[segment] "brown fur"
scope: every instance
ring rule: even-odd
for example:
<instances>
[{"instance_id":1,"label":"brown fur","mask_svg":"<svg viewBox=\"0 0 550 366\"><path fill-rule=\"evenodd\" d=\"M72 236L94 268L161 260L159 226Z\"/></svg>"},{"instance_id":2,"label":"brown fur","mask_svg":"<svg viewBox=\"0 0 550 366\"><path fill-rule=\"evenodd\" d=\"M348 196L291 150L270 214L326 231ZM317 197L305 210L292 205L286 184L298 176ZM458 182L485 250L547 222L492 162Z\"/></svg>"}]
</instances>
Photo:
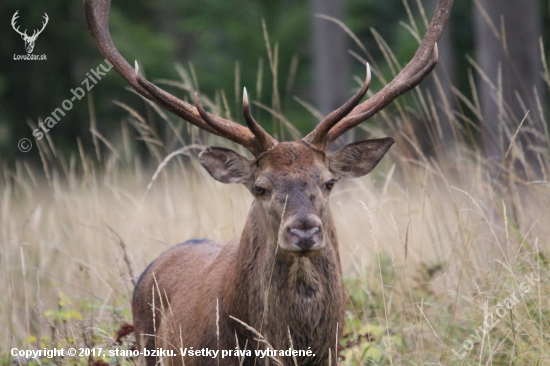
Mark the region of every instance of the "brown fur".
<instances>
[{"instance_id":1,"label":"brown fur","mask_svg":"<svg viewBox=\"0 0 550 366\"><path fill-rule=\"evenodd\" d=\"M235 350L237 336L239 349L264 349L264 345L258 343L254 334L229 316L235 317L260 332L276 350L290 349L289 330L295 350L312 350L315 357L296 357L299 365L324 365L328 363L329 348L332 349L332 364L336 365L335 343L344 323L344 303L345 299L336 233L328 205L329 190L325 185L326 180L339 177L330 168L330 158L300 142L281 143L257 160L250 161L226 149L207 150L201 158L202 163L217 180L243 182L254 195L259 184L270 191L269 197L257 196L253 203L240 239L235 239L224 246L208 240L188 242L177 246L158 257L143 273L135 289L133 299L133 313L139 348L172 348L179 355L179 348ZM281 241L287 240L282 228L308 226L311 217L320 220L322 249L299 252L284 251ZM218 365L218 360L207 357L185 357L185 365ZM266 358L254 360L254 356L245 359L244 365L266 365ZM175 365L182 365L182 357L167 357L163 362ZM239 365L235 357L220 359L220 365ZM290 358L282 357L281 361L286 365L294 364ZM153 366L157 360L151 356L146 362ZM379 160L383 154L367 158ZM338 162L339 169L348 162ZM156 312L152 311L153 300Z\"/></svg>"}]
</instances>

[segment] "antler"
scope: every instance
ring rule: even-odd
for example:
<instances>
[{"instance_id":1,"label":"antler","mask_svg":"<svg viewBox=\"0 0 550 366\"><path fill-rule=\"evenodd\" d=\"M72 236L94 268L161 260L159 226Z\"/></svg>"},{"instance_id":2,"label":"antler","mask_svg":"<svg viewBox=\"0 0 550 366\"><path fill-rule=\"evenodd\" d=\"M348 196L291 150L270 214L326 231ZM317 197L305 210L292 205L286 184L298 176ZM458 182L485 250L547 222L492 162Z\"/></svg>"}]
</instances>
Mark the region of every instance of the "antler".
<instances>
[{"instance_id":1,"label":"antler","mask_svg":"<svg viewBox=\"0 0 550 366\"><path fill-rule=\"evenodd\" d=\"M45 13L43 17L45 20L42 24L42 29L38 31L36 30L34 30L33 35L29 38L36 39L45 28L48 23L49 19L48 15Z\"/></svg>"},{"instance_id":2,"label":"antler","mask_svg":"<svg viewBox=\"0 0 550 366\"><path fill-rule=\"evenodd\" d=\"M367 79L361 90L349 101L343 106L330 114L309 134L302 140L316 149L324 151L339 137L346 132L371 117L391 103L394 99L417 86L434 68L438 61L438 55L437 42L441 36L449 16L453 0L439 0L436 10L428 29L414 57L389 84L364 102L356 106L368 88L367 81L370 82L369 71L367 69Z\"/></svg>"},{"instance_id":3,"label":"antler","mask_svg":"<svg viewBox=\"0 0 550 366\"><path fill-rule=\"evenodd\" d=\"M22 36L28 37L27 33L26 35L26 30L23 32L19 31L19 26L16 27L16 21L18 17L19 19L18 11L18 9L13 16L12 19L11 23L12 27L16 32Z\"/></svg>"},{"instance_id":4,"label":"antler","mask_svg":"<svg viewBox=\"0 0 550 366\"><path fill-rule=\"evenodd\" d=\"M196 98L197 108L152 84L141 76L136 61L136 70L133 69L118 51L112 41L108 25L111 0L83 0L86 23L90 33L102 55L111 63L118 74L122 76L131 87L142 96L157 103L169 111L202 129L230 140L241 145L250 151L256 157L276 145L277 141L267 134L257 123L249 129L232 121L206 113Z\"/></svg>"}]
</instances>

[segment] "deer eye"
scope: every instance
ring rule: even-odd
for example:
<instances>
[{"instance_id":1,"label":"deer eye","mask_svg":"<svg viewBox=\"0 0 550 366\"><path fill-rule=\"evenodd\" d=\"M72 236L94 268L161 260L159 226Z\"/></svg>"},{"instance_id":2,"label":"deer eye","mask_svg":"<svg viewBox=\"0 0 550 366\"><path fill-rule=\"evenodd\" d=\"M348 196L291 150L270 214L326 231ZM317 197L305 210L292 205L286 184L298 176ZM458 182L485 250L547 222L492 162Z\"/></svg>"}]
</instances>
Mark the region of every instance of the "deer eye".
<instances>
[{"instance_id":1,"label":"deer eye","mask_svg":"<svg viewBox=\"0 0 550 366\"><path fill-rule=\"evenodd\" d=\"M336 181L336 180L333 179L331 180L326 183L325 183L324 187L328 190L332 190L333 187Z\"/></svg>"},{"instance_id":2,"label":"deer eye","mask_svg":"<svg viewBox=\"0 0 550 366\"><path fill-rule=\"evenodd\" d=\"M266 189L260 186L254 186L253 191L254 195L259 196L265 196L267 193Z\"/></svg>"}]
</instances>

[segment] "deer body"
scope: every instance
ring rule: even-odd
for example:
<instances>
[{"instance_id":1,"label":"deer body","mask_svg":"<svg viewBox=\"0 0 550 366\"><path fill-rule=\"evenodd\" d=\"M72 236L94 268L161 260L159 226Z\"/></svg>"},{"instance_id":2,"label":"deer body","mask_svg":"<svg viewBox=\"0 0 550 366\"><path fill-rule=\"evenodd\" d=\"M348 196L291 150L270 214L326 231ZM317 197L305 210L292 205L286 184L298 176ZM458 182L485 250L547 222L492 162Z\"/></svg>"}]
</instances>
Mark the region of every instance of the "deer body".
<instances>
[{"instance_id":1,"label":"deer body","mask_svg":"<svg viewBox=\"0 0 550 366\"><path fill-rule=\"evenodd\" d=\"M252 205L241 238L233 240L224 246L210 241L184 243L164 253L145 271L135 289L133 307L134 319L144 319L146 324L135 321L136 334L157 334L156 348L161 346L164 337L168 344L176 345L177 354L181 343L185 347L234 350L236 346L235 333L239 340L239 348L253 351L258 348L255 334L228 316L233 316L259 331L275 349L285 350L290 348L289 331L295 350L311 350L315 356L298 358L300 365L326 365L328 361L328 348L332 347L332 363L336 365L336 338L344 321L344 293L336 233L328 207L328 202L318 197L312 198L319 190L317 181L308 188L304 180L311 180L311 176L321 175L322 165L315 166L315 157L322 161L322 155L301 143L280 144L281 156L267 156L263 171L277 167L277 174L285 176L283 184L287 188L274 200L283 199L277 205L290 217L308 215L316 205L320 210L326 243L323 250L296 256L278 248L280 221L270 215L262 198L256 199ZM202 357L186 357L185 365L216 365L218 360ZM153 295L156 310L156 333L154 328L152 311ZM155 348L154 340L149 338L141 345ZM220 335L218 344L216 318L218 305ZM237 363L237 357L223 359L224 364ZM246 358L245 366L255 364L253 358ZM164 297L164 311L160 302L159 293ZM263 365L266 360L258 358L256 365ZM181 340L179 334L179 326L183 327ZM182 359L176 358L171 361L178 364ZM303 169L311 170L309 175L304 174ZM166 308L169 300L171 309ZM292 364L288 358L285 364ZM153 358L148 363L155 363Z\"/></svg>"},{"instance_id":2,"label":"deer body","mask_svg":"<svg viewBox=\"0 0 550 366\"><path fill-rule=\"evenodd\" d=\"M391 137L350 143L331 155L326 153L329 146L343 134L380 111L397 97L418 85L436 66L438 59L437 44L449 15L453 0L440 0L431 23L414 57L389 84L362 103L372 79L369 66L364 84L348 102L328 115L301 141L279 142L262 129L252 116L246 90L243 94L243 115L246 126L206 113L195 93L195 107L142 78L137 65L133 69L120 54L111 40L108 28L110 0L83 0L87 26L101 53L136 92L202 129L242 145L255 157L251 160L231 150L213 147L207 148L198 156L202 165L218 182L243 184L255 198L241 236L225 245L206 240L195 240L178 245L157 258L141 276L133 294L132 307L138 349L170 348L175 350L176 357L164 357L163 363L178 365L240 365L238 358L182 357L178 348L221 350L251 350L252 356L243 360L243 365L265 365L269 364L309 366L337 364L336 345L343 325L345 299L336 233L329 208L330 191L340 178L358 178L369 173L379 162L394 142ZM293 358L288 357L254 358L254 350L267 348L267 341L272 348L282 351L291 347L295 350L311 349L315 356ZM146 364L152 366L161 360L149 356Z\"/></svg>"}]
</instances>

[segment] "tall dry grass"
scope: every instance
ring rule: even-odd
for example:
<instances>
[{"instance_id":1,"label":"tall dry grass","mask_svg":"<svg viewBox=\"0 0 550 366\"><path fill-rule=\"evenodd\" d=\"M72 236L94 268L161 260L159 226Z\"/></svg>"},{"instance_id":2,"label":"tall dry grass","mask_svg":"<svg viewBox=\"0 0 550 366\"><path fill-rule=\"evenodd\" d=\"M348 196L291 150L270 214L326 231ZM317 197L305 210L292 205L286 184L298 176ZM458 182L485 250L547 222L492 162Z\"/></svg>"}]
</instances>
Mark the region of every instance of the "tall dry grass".
<instances>
[{"instance_id":1,"label":"tall dry grass","mask_svg":"<svg viewBox=\"0 0 550 366\"><path fill-rule=\"evenodd\" d=\"M470 113L447 111L456 132L450 147L428 156L422 153L418 137L411 133L419 121L433 121L433 131L440 129L431 98L417 88L406 105L399 101L364 128L371 137L394 136L398 141L374 172L365 177L339 184L331 196L331 208L335 217L345 272L348 303L346 330L341 345L342 365L374 364L507 365L544 365L550 360L549 327L550 296L548 252L550 233L550 181L532 176L514 136L519 124L508 129L512 141L496 170L484 160L481 147L471 140L467 127ZM53 139L39 141L42 167L19 161L14 169L2 168L0 232L1 241L0 322L0 359L10 363L9 349L80 346L112 348L116 331L123 323L131 323L130 298L134 281L155 256L175 244L191 238L207 237L224 242L240 234L252 197L242 186L217 184L197 163L196 153L201 146L212 145L243 149L202 133L148 103L155 117L168 125L165 136L160 138L152 122L127 106L128 118L122 123L120 137L111 142L97 132L95 118L91 118L96 147L82 147L67 159L57 152ZM486 315L515 293L519 300L492 329L482 328ZM272 111L279 130L295 136L296 132L280 114L279 98L275 96ZM215 113L228 115L228 101L222 93L213 102L204 97L204 104ZM186 95L194 90L193 78L180 66L181 82L169 82ZM133 155L133 134L145 142L149 152L148 164ZM455 96L466 104L474 116L480 116L479 103L455 89ZM541 280L521 298L518 286L531 274ZM462 359L456 357L465 351L463 344L472 348ZM269 58L274 79L278 69ZM541 157L548 167L548 154ZM92 362L88 357L74 362ZM124 359L103 360L126 363Z\"/></svg>"}]
</instances>

